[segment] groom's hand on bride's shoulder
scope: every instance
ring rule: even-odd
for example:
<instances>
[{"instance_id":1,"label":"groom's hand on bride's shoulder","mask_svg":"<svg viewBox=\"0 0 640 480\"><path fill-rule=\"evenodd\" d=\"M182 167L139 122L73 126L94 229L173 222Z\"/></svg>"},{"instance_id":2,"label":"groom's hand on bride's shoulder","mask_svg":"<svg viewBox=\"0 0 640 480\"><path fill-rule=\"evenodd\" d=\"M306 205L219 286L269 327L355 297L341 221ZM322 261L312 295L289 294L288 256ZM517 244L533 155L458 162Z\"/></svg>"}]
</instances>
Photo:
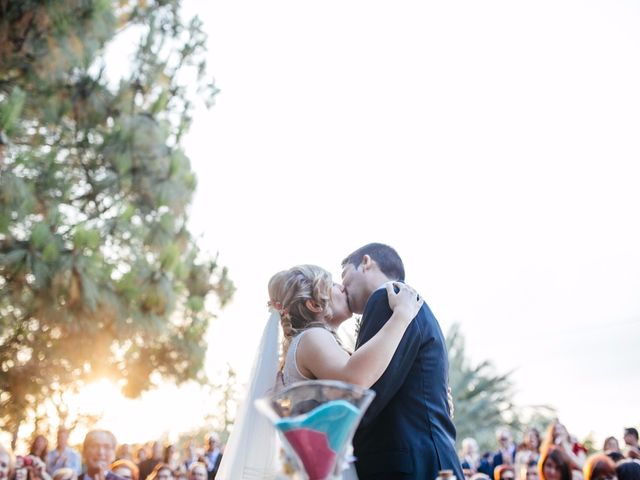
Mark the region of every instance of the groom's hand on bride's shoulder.
<instances>
[{"instance_id":1,"label":"groom's hand on bride's shoulder","mask_svg":"<svg viewBox=\"0 0 640 480\"><path fill-rule=\"evenodd\" d=\"M385 284L387 290L389 306L394 312L401 311L407 314L407 319L410 321L417 315L424 302L424 301L412 287L404 283L391 281Z\"/></svg>"}]
</instances>

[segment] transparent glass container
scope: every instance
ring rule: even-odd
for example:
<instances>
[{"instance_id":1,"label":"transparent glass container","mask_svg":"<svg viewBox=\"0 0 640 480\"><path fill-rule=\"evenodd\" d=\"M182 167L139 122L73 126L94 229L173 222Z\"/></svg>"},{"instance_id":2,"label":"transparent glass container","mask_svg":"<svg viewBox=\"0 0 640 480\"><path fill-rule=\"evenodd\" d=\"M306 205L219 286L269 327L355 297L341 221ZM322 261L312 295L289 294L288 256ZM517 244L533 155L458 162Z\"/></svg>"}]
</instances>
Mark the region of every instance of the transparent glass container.
<instances>
[{"instance_id":1,"label":"transparent glass container","mask_svg":"<svg viewBox=\"0 0 640 480\"><path fill-rule=\"evenodd\" d=\"M374 391L344 382L328 380L313 380L296 383L266 397L256 400L256 408L271 420L278 433L286 455L280 478L312 480L334 480L341 479L343 470L347 467L347 456L351 449L352 438L362 417L375 395Z\"/></svg>"}]
</instances>

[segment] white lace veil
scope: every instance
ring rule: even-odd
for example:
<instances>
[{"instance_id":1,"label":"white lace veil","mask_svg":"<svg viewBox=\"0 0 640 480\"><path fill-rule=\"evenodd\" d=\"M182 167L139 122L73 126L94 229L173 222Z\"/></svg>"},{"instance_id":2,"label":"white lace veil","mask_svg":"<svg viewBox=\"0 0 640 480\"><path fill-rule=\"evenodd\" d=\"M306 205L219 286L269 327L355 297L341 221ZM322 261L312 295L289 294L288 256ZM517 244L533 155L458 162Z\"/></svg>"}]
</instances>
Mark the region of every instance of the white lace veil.
<instances>
[{"instance_id":1,"label":"white lace veil","mask_svg":"<svg viewBox=\"0 0 640 480\"><path fill-rule=\"evenodd\" d=\"M280 314L273 309L263 332L259 348L255 357L245 397L239 410L232 431L225 448L220 467L216 478L222 480L263 479L275 479L278 467L278 444L276 431L271 422L255 408L254 401L274 390L279 364L279 348Z\"/></svg>"}]
</instances>

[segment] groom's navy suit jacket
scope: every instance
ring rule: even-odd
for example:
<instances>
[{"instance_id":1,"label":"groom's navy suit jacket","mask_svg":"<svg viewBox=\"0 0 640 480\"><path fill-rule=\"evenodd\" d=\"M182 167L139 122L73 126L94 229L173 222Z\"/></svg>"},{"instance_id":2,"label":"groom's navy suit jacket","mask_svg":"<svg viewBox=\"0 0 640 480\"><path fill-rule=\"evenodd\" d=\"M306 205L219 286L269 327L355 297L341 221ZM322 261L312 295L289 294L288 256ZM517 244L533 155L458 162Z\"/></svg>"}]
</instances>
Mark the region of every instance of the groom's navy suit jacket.
<instances>
[{"instance_id":1,"label":"groom's navy suit jacket","mask_svg":"<svg viewBox=\"0 0 640 480\"><path fill-rule=\"evenodd\" d=\"M354 437L353 441L357 472L360 479L401 479L434 480L439 470L451 469L458 480L465 480L455 447L455 428L449 416L448 397L448 359L444 336L437 321L425 303L406 331L388 367L382 376L372 387L376 396L366 412ZM356 350L377 333L392 314L385 288L373 292L364 310L356 344Z\"/></svg>"}]
</instances>

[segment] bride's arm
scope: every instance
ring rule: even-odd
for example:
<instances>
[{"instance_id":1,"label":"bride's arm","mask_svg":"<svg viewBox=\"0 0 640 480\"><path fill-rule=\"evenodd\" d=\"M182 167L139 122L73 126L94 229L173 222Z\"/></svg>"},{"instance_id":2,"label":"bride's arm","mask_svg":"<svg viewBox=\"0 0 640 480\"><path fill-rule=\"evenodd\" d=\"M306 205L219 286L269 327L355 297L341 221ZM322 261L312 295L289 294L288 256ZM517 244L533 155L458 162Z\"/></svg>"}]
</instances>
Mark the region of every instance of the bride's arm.
<instances>
[{"instance_id":1,"label":"bride's arm","mask_svg":"<svg viewBox=\"0 0 640 480\"><path fill-rule=\"evenodd\" d=\"M339 346L331 333L322 329L314 329L306 333L300 342L296 357L298 367L309 372L317 379L340 380L367 388L371 387L381 376L389 364L407 328L422 306L423 302L412 288L404 284L389 282L386 286L390 308L394 309L392 315L382 328L368 341L350 356ZM394 286L398 287L398 292L394 291Z\"/></svg>"}]
</instances>

